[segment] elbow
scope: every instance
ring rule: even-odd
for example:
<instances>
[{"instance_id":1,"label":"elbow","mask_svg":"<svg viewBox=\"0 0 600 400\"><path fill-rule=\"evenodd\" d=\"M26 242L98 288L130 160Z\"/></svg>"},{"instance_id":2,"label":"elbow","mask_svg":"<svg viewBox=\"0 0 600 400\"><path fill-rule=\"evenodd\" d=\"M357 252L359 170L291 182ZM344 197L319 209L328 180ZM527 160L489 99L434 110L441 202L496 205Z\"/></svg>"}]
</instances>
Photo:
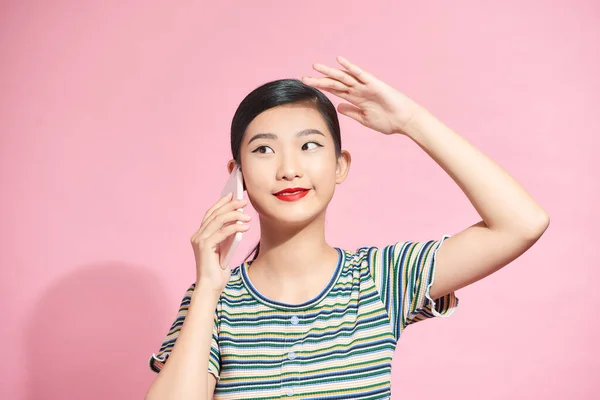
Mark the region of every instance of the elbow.
<instances>
[{"instance_id":1,"label":"elbow","mask_svg":"<svg viewBox=\"0 0 600 400\"><path fill-rule=\"evenodd\" d=\"M534 218L526 225L527 227L525 230L525 238L530 241L537 241L545 232L548 228L550 223L550 217L545 211L541 210L538 216Z\"/></svg>"}]
</instances>

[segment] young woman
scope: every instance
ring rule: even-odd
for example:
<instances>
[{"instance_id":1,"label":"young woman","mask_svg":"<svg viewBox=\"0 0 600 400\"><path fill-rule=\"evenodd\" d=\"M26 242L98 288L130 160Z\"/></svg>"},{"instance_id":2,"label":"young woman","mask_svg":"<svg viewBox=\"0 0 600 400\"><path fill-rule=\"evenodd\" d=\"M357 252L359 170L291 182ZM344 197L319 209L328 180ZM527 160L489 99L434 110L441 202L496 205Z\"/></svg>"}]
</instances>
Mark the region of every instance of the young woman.
<instances>
[{"instance_id":1,"label":"young woman","mask_svg":"<svg viewBox=\"0 0 600 400\"><path fill-rule=\"evenodd\" d=\"M272 399L285 397L325 399L384 399L390 396L391 361L396 344L407 325L436 316L450 316L458 304L454 291L488 276L517 258L533 245L548 227L549 217L510 175L411 99L340 56L340 70L315 63L314 69L325 76L270 82L254 90L241 103L233 118L231 133L232 160L227 164L230 172L237 163L242 170L248 197L259 216L261 237L253 259L232 269L219 263L219 243L235 232L247 230L250 217L237 210L248 203L225 196L207 211L198 231L191 238L196 261L197 279L184 296L178 314L158 353L150 357L150 366L158 375L147 393L147 399ZM406 135L422 148L460 186L483 220L454 235L424 242L402 241L381 248L366 246L350 252L327 244L324 229L326 211L336 186L347 177L351 160L349 153L342 150L339 124L334 106L319 88L349 102L338 106L339 112L384 135Z\"/></svg>"}]
</instances>

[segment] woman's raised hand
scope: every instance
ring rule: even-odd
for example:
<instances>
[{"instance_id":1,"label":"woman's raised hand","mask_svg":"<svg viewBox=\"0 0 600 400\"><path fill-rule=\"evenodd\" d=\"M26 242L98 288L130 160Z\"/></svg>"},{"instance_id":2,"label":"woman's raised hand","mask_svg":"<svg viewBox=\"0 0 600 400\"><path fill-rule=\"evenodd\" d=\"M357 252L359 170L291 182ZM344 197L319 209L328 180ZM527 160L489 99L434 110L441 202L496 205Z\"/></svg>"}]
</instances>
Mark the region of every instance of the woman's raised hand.
<instances>
[{"instance_id":1,"label":"woman's raised hand","mask_svg":"<svg viewBox=\"0 0 600 400\"><path fill-rule=\"evenodd\" d=\"M323 74L323 77L303 77L302 81L306 84L333 94L348 102L338 104L338 111L342 114L354 119L363 125L367 127L385 134L405 133L404 128L415 114L421 111L422 107L402 93L379 79L372 74L342 57L338 56L337 61L341 64L341 69L331 67L317 63L313 63L313 69Z\"/></svg>"},{"instance_id":2,"label":"woman's raised hand","mask_svg":"<svg viewBox=\"0 0 600 400\"><path fill-rule=\"evenodd\" d=\"M206 212L200 227L191 237L191 242L195 256L197 276L196 285L220 294L223 290L231 277L231 270L229 266L221 266L220 261L219 244L231 235L248 230L249 226L250 216L238 210L247 204L247 200L231 200L234 196L230 193L223 197ZM243 224L237 224L239 220Z\"/></svg>"}]
</instances>

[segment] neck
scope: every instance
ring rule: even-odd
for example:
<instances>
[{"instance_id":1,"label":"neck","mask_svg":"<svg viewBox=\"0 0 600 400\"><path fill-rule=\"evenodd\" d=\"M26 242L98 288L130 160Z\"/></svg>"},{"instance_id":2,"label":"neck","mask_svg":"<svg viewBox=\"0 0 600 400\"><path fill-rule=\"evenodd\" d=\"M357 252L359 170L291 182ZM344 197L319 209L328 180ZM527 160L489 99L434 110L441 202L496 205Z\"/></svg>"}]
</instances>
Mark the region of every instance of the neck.
<instances>
[{"instance_id":1,"label":"neck","mask_svg":"<svg viewBox=\"0 0 600 400\"><path fill-rule=\"evenodd\" d=\"M252 264L269 271L269 276L282 280L290 280L311 276L317 271L321 271L324 263L337 256L337 252L332 247L328 245L325 239L325 213L323 213L307 224L300 226L282 226L275 221L260 220L261 234L259 255Z\"/></svg>"}]
</instances>

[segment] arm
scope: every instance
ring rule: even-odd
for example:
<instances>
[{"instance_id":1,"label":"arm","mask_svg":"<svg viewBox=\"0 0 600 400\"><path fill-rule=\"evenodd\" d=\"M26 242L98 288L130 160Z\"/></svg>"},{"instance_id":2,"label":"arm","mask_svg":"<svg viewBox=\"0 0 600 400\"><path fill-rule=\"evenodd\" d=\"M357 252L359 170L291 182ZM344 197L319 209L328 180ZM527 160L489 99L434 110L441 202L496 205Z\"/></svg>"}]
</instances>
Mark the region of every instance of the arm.
<instances>
[{"instance_id":1,"label":"arm","mask_svg":"<svg viewBox=\"0 0 600 400\"><path fill-rule=\"evenodd\" d=\"M432 298L440 297L483 278L496 271L518 257L534 244L549 225L549 218L542 208L507 173L466 141L435 118L422 106L361 68L342 57L337 57L338 61L344 69L336 69L320 64L313 64L313 68L326 76L317 78L303 76L303 82L336 95L347 102L339 104L338 111L367 127L384 134L403 134L412 139L446 171L464 192L482 218L480 222L445 240L437 253L436 274L430 293Z\"/></svg>"},{"instance_id":2,"label":"arm","mask_svg":"<svg viewBox=\"0 0 600 400\"><path fill-rule=\"evenodd\" d=\"M446 240L437 253L436 276L430 292L432 298L437 298L484 278L506 265L521 255L537 241L549 225L549 216L508 173L479 151L463 138L442 123L421 106L417 110L402 129L403 133L418 145L458 184L479 214L482 220Z\"/></svg>"},{"instance_id":3,"label":"arm","mask_svg":"<svg viewBox=\"0 0 600 400\"><path fill-rule=\"evenodd\" d=\"M211 399L217 380L208 372L208 367L211 343L213 320L219 297L217 293L211 296L207 295L212 290L197 286L191 298L189 310L168 360L151 385L145 399L149 400L184 399Z\"/></svg>"}]
</instances>

